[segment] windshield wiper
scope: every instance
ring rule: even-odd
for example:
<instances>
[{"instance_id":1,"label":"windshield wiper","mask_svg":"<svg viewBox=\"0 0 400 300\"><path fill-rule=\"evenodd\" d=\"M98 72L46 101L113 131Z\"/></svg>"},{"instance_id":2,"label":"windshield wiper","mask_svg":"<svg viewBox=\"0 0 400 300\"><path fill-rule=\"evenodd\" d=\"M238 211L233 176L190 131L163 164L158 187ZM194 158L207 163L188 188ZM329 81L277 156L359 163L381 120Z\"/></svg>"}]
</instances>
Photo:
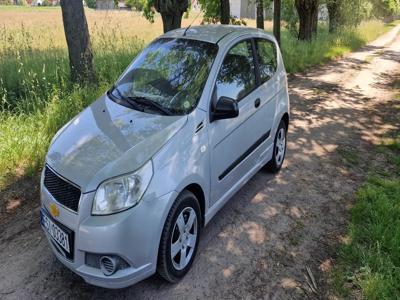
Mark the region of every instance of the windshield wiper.
<instances>
[{"instance_id":1,"label":"windshield wiper","mask_svg":"<svg viewBox=\"0 0 400 300\"><path fill-rule=\"evenodd\" d=\"M120 99L117 98L119 100L123 100L124 101L133 109L143 112L145 110L141 107L134 101L128 97L124 96L118 88L119 87L113 86L113 87L109 92L108 90L108 95L112 97L112 98L116 98L113 94L112 95L112 91L116 91L117 92Z\"/></svg>"},{"instance_id":2,"label":"windshield wiper","mask_svg":"<svg viewBox=\"0 0 400 300\"><path fill-rule=\"evenodd\" d=\"M158 111L163 113L165 115L169 115L169 116L173 114L169 109L161 105L155 101L146 97L138 96L132 96L127 98L130 100L140 104L146 106L157 109Z\"/></svg>"}]
</instances>

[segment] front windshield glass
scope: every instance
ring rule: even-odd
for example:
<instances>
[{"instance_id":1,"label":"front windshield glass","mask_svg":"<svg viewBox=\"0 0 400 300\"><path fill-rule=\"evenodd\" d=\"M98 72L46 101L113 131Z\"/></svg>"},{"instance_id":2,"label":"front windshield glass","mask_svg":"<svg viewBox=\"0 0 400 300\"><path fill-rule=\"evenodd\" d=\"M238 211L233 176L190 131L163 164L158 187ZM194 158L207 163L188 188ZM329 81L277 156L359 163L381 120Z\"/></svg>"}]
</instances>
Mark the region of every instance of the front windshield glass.
<instances>
[{"instance_id":1,"label":"front windshield glass","mask_svg":"<svg viewBox=\"0 0 400 300\"><path fill-rule=\"evenodd\" d=\"M134 62L124 73L112 89L108 93L111 99L123 105L139 110L162 114L171 115L187 114L197 105L214 59L217 52L217 45L196 40L163 38L155 41L148 46L137 58Z\"/></svg>"}]
</instances>

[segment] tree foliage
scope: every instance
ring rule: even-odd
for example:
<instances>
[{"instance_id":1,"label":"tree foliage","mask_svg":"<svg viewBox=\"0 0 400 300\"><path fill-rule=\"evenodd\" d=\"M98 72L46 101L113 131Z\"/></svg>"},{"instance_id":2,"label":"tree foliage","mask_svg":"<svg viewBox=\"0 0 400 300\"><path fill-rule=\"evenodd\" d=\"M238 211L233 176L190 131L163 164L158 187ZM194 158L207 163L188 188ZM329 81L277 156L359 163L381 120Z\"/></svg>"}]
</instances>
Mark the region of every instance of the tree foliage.
<instances>
[{"instance_id":1,"label":"tree foliage","mask_svg":"<svg viewBox=\"0 0 400 300\"><path fill-rule=\"evenodd\" d=\"M393 15L398 15L400 11L400 0L370 0L371 3L373 8L372 13L373 11L373 16L379 18L385 18L395 16Z\"/></svg>"},{"instance_id":2,"label":"tree foliage","mask_svg":"<svg viewBox=\"0 0 400 300\"><path fill-rule=\"evenodd\" d=\"M143 10L145 6L147 1L145 0L125 0L125 5L130 8L134 9L138 11L143 11Z\"/></svg>"},{"instance_id":3,"label":"tree foliage","mask_svg":"<svg viewBox=\"0 0 400 300\"><path fill-rule=\"evenodd\" d=\"M399 15L400 11L400 0L300 0L281 0L281 18L285 23L290 32L296 35L301 39L310 40L316 33L318 25L318 8L322 5L326 5L328 9L330 20L330 31L335 32L341 27L354 27L360 24L362 20L372 18L384 18L390 21L391 16ZM203 12L203 23L217 23L246 25L245 20L239 20L227 15L229 12L228 0L198 0ZM159 13L156 3L164 2L173 3L181 1L179 0L126 0L129 2L141 2L144 16L152 22L154 19L154 6ZM260 12L262 5L266 7L274 0L251 0L258 5ZM258 14L258 19L257 26L261 28L261 14ZM140 10L140 4L131 6ZM174 5L175 9L180 5Z\"/></svg>"},{"instance_id":4,"label":"tree foliage","mask_svg":"<svg viewBox=\"0 0 400 300\"><path fill-rule=\"evenodd\" d=\"M143 5L143 14L147 20L154 23L154 16L156 11L161 14L162 19L163 23L164 32L179 28L181 27L181 22L183 13L187 11L190 6L189 0L144 0Z\"/></svg>"},{"instance_id":5,"label":"tree foliage","mask_svg":"<svg viewBox=\"0 0 400 300\"><path fill-rule=\"evenodd\" d=\"M87 0L85 1L87 6L88 7L94 9L96 8L96 0Z\"/></svg>"},{"instance_id":6,"label":"tree foliage","mask_svg":"<svg viewBox=\"0 0 400 300\"><path fill-rule=\"evenodd\" d=\"M298 35L297 34L298 29L297 29L299 18L294 4L294 0L282 0L281 15L282 13L282 20L285 21L285 26L288 31L294 35Z\"/></svg>"}]
</instances>

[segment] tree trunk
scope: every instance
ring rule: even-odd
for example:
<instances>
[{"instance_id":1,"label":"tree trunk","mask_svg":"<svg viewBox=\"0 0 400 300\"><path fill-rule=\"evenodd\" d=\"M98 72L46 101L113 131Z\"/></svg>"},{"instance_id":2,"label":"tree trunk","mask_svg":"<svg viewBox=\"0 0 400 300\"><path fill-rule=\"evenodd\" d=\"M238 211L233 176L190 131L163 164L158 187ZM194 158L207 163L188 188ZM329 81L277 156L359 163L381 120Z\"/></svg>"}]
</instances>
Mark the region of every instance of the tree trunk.
<instances>
[{"instance_id":1,"label":"tree trunk","mask_svg":"<svg viewBox=\"0 0 400 300\"><path fill-rule=\"evenodd\" d=\"M313 26L312 31L314 35L317 35L318 29L318 19L319 15L318 17L319 12L318 7L317 5L317 10L316 8L313 12Z\"/></svg>"},{"instance_id":2,"label":"tree trunk","mask_svg":"<svg viewBox=\"0 0 400 300\"><path fill-rule=\"evenodd\" d=\"M274 9L273 28L273 32L276 39L279 45L281 44L281 32L280 28L281 24L281 0L274 0Z\"/></svg>"},{"instance_id":3,"label":"tree trunk","mask_svg":"<svg viewBox=\"0 0 400 300\"><path fill-rule=\"evenodd\" d=\"M339 26L340 20L340 14L341 0L330 0L328 1L327 2L327 6L329 18L329 33L333 33L337 32Z\"/></svg>"},{"instance_id":4,"label":"tree trunk","mask_svg":"<svg viewBox=\"0 0 400 300\"><path fill-rule=\"evenodd\" d=\"M183 14L188 8L189 3L188 0L154 0L154 6L157 12L161 13L163 23L163 27L164 33L176 29L181 28L181 23Z\"/></svg>"},{"instance_id":5,"label":"tree trunk","mask_svg":"<svg viewBox=\"0 0 400 300\"><path fill-rule=\"evenodd\" d=\"M82 0L61 0L61 5L64 28L68 49L71 74L71 80L74 82L95 82L96 78L93 66L93 56L91 48L89 32L82 2Z\"/></svg>"},{"instance_id":6,"label":"tree trunk","mask_svg":"<svg viewBox=\"0 0 400 300\"><path fill-rule=\"evenodd\" d=\"M318 0L295 0L295 4L299 17L300 24L299 29L299 34L298 36L299 40L311 40L313 36L314 29L315 23L315 16L318 12Z\"/></svg>"},{"instance_id":7,"label":"tree trunk","mask_svg":"<svg viewBox=\"0 0 400 300\"><path fill-rule=\"evenodd\" d=\"M162 18L163 26L164 33L176 29L181 28L181 22L183 13L180 13L178 12L174 14L167 14L165 13L161 14Z\"/></svg>"},{"instance_id":8,"label":"tree trunk","mask_svg":"<svg viewBox=\"0 0 400 300\"><path fill-rule=\"evenodd\" d=\"M257 28L264 29L264 12L263 1L265 0L256 0L257 4L257 10L256 14L257 14L256 20Z\"/></svg>"},{"instance_id":9,"label":"tree trunk","mask_svg":"<svg viewBox=\"0 0 400 300\"><path fill-rule=\"evenodd\" d=\"M220 0L220 15L221 13L220 20L221 24L229 24L230 22L230 7L229 0Z\"/></svg>"}]
</instances>

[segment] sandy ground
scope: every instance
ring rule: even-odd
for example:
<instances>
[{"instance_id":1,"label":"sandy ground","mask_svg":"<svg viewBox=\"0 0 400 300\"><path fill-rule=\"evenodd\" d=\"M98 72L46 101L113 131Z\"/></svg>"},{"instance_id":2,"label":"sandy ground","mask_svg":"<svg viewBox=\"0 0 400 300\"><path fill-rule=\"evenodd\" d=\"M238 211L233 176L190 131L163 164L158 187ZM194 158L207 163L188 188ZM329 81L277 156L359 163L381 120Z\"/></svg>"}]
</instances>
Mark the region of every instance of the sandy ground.
<instances>
[{"instance_id":1,"label":"sandy ground","mask_svg":"<svg viewBox=\"0 0 400 300\"><path fill-rule=\"evenodd\" d=\"M328 273L335 261L335 252L339 243L343 241L354 192L362 181L371 165L379 162L379 156L371 150L383 133L399 130L400 116L390 116L390 109L394 96L390 85L398 76L400 69L400 26L366 47L342 59L317 68L304 74L296 74L289 79L292 107L292 122L290 128L287 158L283 170L274 176L262 171L246 184L216 216L203 232L197 257L191 270L183 280L175 285L167 284L156 275L132 287L120 290L107 290L89 285L59 263L53 256L39 226L38 215L39 200L37 182L30 179L22 179L0 193L0 298L9 299L50 298L67 298L192 299L213 298L280 299L329 298L334 297L329 287Z\"/></svg>"}]
</instances>

